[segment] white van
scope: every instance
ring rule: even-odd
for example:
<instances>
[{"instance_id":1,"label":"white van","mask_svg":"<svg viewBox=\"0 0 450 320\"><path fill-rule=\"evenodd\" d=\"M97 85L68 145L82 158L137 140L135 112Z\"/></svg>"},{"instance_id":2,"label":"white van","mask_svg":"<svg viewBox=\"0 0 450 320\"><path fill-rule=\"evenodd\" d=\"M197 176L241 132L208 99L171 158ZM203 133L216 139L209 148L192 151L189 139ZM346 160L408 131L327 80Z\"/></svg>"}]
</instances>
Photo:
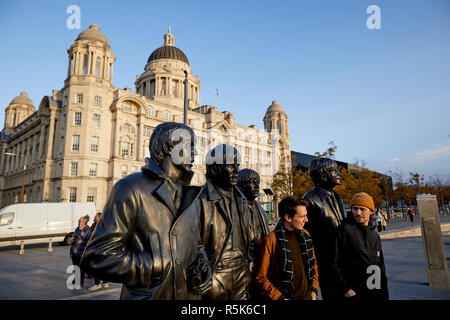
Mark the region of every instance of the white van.
<instances>
[{"instance_id":1,"label":"white van","mask_svg":"<svg viewBox=\"0 0 450 320\"><path fill-rule=\"evenodd\" d=\"M59 241L66 244L70 244L70 238L78 225L78 221L80 217L88 215L92 220L96 214L96 209L94 203L77 203L22 203L10 205L5 207L0 210L0 247L18 245L20 245L22 241L26 244L43 243L48 242L50 238L55 242Z\"/></svg>"}]
</instances>

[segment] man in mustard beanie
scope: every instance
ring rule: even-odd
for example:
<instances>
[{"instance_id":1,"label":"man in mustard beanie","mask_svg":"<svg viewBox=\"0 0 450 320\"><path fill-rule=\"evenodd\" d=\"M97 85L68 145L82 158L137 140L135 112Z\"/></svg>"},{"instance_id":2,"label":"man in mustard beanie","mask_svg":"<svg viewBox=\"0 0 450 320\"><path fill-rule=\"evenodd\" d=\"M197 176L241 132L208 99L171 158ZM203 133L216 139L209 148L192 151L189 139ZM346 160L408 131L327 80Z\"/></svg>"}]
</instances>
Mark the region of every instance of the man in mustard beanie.
<instances>
[{"instance_id":1,"label":"man in mustard beanie","mask_svg":"<svg viewBox=\"0 0 450 320\"><path fill-rule=\"evenodd\" d=\"M389 297L385 267L380 237L377 233L369 227L370 216L375 210L374 202L371 196L366 193L362 192L354 195L350 203L351 211L343 222L338 228L337 235L336 248L331 268L338 288L338 298L344 300L388 300Z\"/></svg>"}]
</instances>

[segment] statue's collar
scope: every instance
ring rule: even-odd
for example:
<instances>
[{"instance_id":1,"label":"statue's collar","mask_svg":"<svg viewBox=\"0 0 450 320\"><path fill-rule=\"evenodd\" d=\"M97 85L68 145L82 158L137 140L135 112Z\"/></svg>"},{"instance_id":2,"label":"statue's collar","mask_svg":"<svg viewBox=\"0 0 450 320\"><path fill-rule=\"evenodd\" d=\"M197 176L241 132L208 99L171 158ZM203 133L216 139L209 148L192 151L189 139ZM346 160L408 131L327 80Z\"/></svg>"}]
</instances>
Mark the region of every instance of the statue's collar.
<instances>
[{"instance_id":1,"label":"statue's collar","mask_svg":"<svg viewBox=\"0 0 450 320\"><path fill-rule=\"evenodd\" d=\"M322 201L324 200L333 194L333 191L330 191L325 189L321 187L315 187L316 193L318 194Z\"/></svg>"}]
</instances>

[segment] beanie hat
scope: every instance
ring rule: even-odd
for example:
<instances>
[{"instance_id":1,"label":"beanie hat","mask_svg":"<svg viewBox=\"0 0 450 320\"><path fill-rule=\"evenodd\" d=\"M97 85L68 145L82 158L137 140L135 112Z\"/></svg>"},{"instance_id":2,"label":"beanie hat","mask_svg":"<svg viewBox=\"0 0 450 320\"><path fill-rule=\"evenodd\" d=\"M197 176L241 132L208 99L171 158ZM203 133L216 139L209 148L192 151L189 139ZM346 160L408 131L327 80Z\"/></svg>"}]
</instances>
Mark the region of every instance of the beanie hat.
<instances>
[{"instance_id":1,"label":"beanie hat","mask_svg":"<svg viewBox=\"0 0 450 320\"><path fill-rule=\"evenodd\" d=\"M356 205L360 205L368 208L374 211L375 208L373 200L371 196L366 193L362 192L354 195L350 202L350 206Z\"/></svg>"}]
</instances>

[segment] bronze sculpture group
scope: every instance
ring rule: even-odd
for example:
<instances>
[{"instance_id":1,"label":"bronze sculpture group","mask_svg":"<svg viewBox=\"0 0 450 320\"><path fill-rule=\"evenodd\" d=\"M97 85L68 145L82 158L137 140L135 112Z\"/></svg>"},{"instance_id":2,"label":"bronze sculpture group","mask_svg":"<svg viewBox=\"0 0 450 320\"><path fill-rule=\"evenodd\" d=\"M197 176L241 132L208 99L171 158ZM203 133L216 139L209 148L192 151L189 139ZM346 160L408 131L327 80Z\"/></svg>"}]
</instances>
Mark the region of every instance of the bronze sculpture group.
<instances>
[{"instance_id":1,"label":"bronze sculpture group","mask_svg":"<svg viewBox=\"0 0 450 320\"><path fill-rule=\"evenodd\" d=\"M102 215L84 253L81 263L88 274L107 281L123 283L121 299L139 299L188 300L192 299L215 300L245 300L253 296L251 283L254 263L260 241L269 234L266 212L256 200L259 194L260 178L257 172L247 169L239 171L240 157L238 150L231 146L223 144L215 147L206 155L206 184L201 187L188 185L193 175L192 166L195 154L195 135L192 129L184 124L169 122L156 127L150 139L150 155L141 171L127 176L116 183L109 195ZM318 254L319 274L325 296L334 294L328 279L326 255L337 227L344 217L342 199L331 189L339 183L339 174L334 161L320 160L312 164L311 173L316 187L304 196L310 205L308 211L311 237Z\"/></svg>"}]
</instances>

